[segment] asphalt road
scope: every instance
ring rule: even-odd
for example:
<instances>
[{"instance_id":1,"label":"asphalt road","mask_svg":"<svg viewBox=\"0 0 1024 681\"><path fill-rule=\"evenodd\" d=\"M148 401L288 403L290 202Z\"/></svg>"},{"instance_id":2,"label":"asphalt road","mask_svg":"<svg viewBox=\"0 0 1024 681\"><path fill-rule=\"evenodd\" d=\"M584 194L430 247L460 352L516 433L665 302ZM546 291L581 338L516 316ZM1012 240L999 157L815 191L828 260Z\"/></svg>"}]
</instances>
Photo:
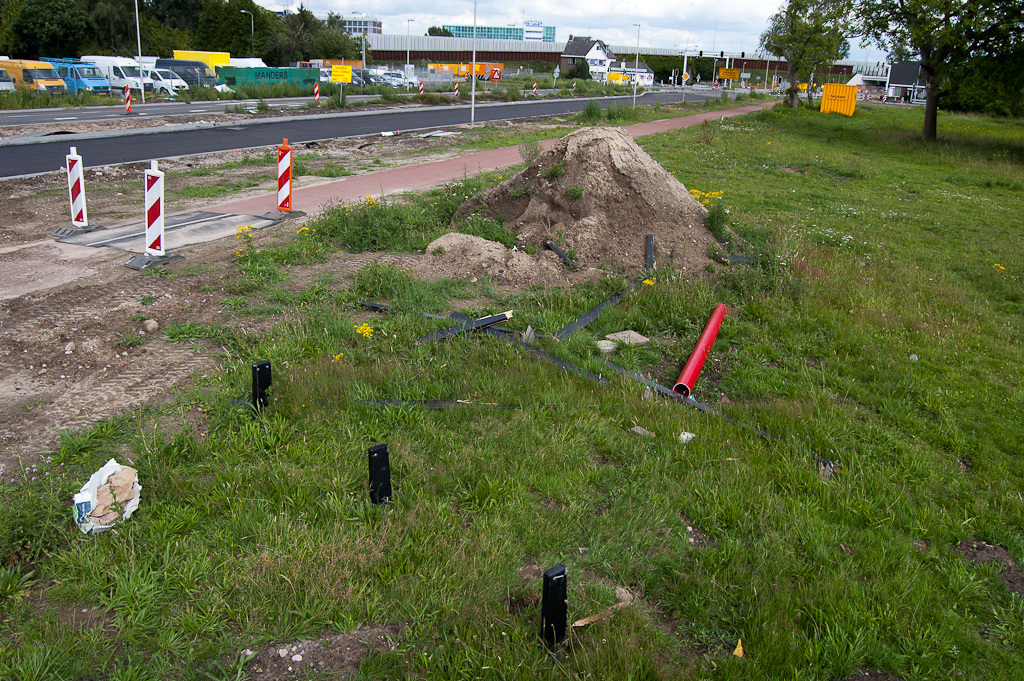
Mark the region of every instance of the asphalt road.
<instances>
[{"instance_id":1,"label":"asphalt road","mask_svg":"<svg viewBox=\"0 0 1024 681\"><path fill-rule=\"evenodd\" d=\"M120 119L125 116L122 105L118 104L111 106L98 106L69 109L56 108L38 109L0 110L0 127L39 124L59 124L63 122L89 122ZM232 100L146 103L133 102L133 114L142 117L158 117L182 115L217 114L224 113L225 108L239 107L246 109L255 110L258 100ZM264 100L271 108L284 110L300 108L306 108L312 97L295 97ZM348 102L364 102L378 99L378 95L348 95Z\"/></svg>"},{"instance_id":2,"label":"asphalt road","mask_svg":"<svg viewBox=\"0 0 1024 681\"><path fill-rule=\"evenodd\" d=\"M31 175L59 170L63 167L69 146L74 145L87 167L92 167L238 149L276 146L285 138L294 143L334 138L372 135L395 130L412 131L470 123L469 105L457 106L328 114L247 121L244 125L230 122L211 128L169 131L162 131L158 128L118 131L101 136L62 138L44 137L34 144L0 145L0 177L6 178ZM559 99L522 102L476 105L476 122L482 122L579 112L590 99ZM671 91L643 93L637 102L649 105L657 101L672 103L688 98L692 101L704 101L701 95ZM602 105L632 103L632 96L599 98Z\"/></svg>"}]
</instances>

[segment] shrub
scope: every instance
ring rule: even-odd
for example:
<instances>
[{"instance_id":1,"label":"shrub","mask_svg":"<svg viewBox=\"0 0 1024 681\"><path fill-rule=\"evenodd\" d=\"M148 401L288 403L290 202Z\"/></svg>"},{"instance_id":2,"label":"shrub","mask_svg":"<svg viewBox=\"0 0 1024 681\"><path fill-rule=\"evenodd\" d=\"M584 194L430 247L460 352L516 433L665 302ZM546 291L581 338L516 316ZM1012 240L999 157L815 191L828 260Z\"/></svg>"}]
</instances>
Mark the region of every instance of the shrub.
<instances>
[{"instance_id":1,"label":"shrub","mask_svg":"<svg viewBox=\"0 0 1024 681\"><path fill-rule=\"evenodd\" d=\"M581 112L576 117L579 122L586 123L594 123L599 122L604 118L604 113L599 103L595 101L590 101L585 106Z\"/></svg>"},{"instance_id":2,"label":"shrub","mask_svg":"<svg viewBox=\"0 0 1024 681\"><path fill-rule=\"evenodd\" d=\"M715 201L710 206L707 214L705 217L705 226L718 241L723 243L728 240L726 230L728 226L728 219L726 210L723 204L719 201Z\"/></svg>"},{"instance_id":3,"label":"shrub","mask_svg":"<svg viewBox=\"0 0 1024 681\"><path fill-rule=\"evenodd\" d=\"M567 193L569 197L573 200L578 201L583 197L584 193L584 187L578 185L574 185L568 189Z\"/></svg>"},{"instance_id":4,"label":"shrub","mask_svg":"<svg viewBox=\"0 0 1024 681\"><path fill-rule=\"evenodd\" d=\"M541 153L541 147L539 141L532 138L524 137L519 146L519 153L523 161L528 164L532 163Z\"/></svg>"}]
</instances>

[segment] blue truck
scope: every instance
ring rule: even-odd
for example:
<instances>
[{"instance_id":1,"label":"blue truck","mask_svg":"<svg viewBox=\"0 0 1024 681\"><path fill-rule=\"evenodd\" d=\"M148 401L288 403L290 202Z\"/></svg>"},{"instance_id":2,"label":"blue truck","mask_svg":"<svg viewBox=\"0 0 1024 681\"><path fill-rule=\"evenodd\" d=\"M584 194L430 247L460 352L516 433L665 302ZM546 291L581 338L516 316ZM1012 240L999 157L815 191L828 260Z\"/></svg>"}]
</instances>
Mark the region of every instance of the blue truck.
<instances>
[{"instance_id":1,"label":"blue truck","mask_svg":"<svg viewBox=\"0 0 1024 681\"><path fill-rule=\"evenodd\" d=\"M68 92L74 94L81 92L86 92L109 95L111 90L110 83L95 65L78 59L70 58L59 58L41 57L40 60L50 63L67 86Z\"/></svg>"}]
</instances>

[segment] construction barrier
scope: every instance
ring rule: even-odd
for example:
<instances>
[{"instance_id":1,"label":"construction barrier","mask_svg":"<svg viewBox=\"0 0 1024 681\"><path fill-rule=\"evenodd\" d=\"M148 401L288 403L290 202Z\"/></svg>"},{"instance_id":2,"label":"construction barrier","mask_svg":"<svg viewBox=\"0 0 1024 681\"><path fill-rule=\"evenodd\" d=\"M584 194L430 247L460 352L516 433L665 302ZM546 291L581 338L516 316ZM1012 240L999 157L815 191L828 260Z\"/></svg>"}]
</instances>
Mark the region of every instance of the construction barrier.
<instances>
[{"instance_id":1,"label":"construction barrier","mask_svg":"<svg viewBox=\"0 0 1024 681\"><path fill-rule=\"evenodd\" d=\"M573 81L572 86L572 90L574 95L575 93L576 88L577 84L576 81Z\"/></svg>"},{"instance_id":2,"label":"construction barrier","mask_svg":"<svg viewBox=\"0 0 1024 681\"><path fill-rule=\"evenodd\" d=\"M537 82L533 80L532 89L532 93L533 95L537 95Z\"/></svg>"},{"instance_id":3,"label":"construction barrier","mask_svg":"<svg viewBox=\"0 0 1024 681\"><path fill-rule=\"evenodd\" d=\"M857 86L849 85L828 83L823 86L820 109L820 113L837 113L848 116L853 116L856 108Z\"/></svg>"},{"instance_id":4,"label":"construction barrier","mask_svg":"<svg viewBox=\"0 0 1024 681\"><path fill-rule=\"evenodd\" d=\"M459 84L456 82L454 86L454 94L455 98L459 98L460 96L459 88Z\"/></svg>"},{"instance_id":5,"label":"construction barrier","mask_svg":"<svg viewBox=\"0 0 1024 681\"><path fill-rule=\"evenodd\" d=\"M292 152L292 147L289 146L287 138L284 138L282 145L278 146L278 210L282 212L290 212L292 209L292 167L293 163Z\"/></svg>"},{"instance_id":6,"label":"construction barrier","mask_svg":"<svg viewBox=\"0 0 1024 681\"><path fill-rule=\"evenodd\" d=\"M66 156L70 207L72 223L76 227L88 227L88 222L84 186L84 177L82 161L82 157L78 155L76 147L70 147L70 153Z\"/></svg>"},{"instance_id":7,"label":"construction barrier","mask_svg":"<svg viewBox=\"0 0 1024 681\"><path fill-rule=\"evenodd\" d=\"M131 91L130 86L125 86L124 91L124 101L125 113L128 114L132 113L132 106Z\"/></svg>"},{"instance_id":8,"label":"construction barrier","mask_svg":"<svg viewBox=\"0 0 1024 681\"><path fill-rule=\"evenodd\" d=\"M318 105L321 103L320 89L318 83L314 83L314 94L315 100Z\"/></svg>"},{"instance_id":9,"label":"construction barrier","mask_svg":"<svg viewBox=\"0 0 1024 681\"><path fill-rule=\"evenodd\" d=\"M418 90L420 95L424 95L424 83L420 80Z\"/></svg>"},{"instance_id":10,"label":"construction barrier","mask_svg":"<svg viewBox=\"0 0 1024 681\"><path fill-rule=\"evenodd\" d=\"M157 160L150 163L152 168L145 171L145 205L146 215L145 242L146 246L145 253L149 256L165 256L164 229L164 173L158 170Z\"/></svg>"}]
</instances>

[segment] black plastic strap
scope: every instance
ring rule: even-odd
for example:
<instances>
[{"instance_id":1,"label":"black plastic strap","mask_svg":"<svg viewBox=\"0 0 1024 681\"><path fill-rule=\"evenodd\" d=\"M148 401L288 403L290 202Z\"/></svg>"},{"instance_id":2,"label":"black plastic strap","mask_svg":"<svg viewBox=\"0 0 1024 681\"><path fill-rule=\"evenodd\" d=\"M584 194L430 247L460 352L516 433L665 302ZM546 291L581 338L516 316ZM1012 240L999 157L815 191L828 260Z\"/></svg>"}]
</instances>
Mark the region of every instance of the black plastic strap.
<instances>
[{"instance_id":1,"label":"black plastic strap","mask_svg":"<svg viewBox=\"0 0 1024 681\"><path fill-rule=\"evenodd\" d=\"M551 250L562 259L562 261L573 271L578 271L578 266L570 257L551 241L545 241L545 246Z\"/></svg>"},{"instance_id":2,"label":"black plastic strap","mask_svg":"<svg viewBox=\"0 0 1024 681\"><path fill-rule=\"evenodd\" d=\"M625 288L601 303L577 319L553 334L557 338L562 339L568 336L575 331L585 327L597 318L606 307L613 306L620 302L626 294L636 289L642 282L633 282Z\"/></svg>"},{"instance_id":3,"label":"black plastic strap","mask_svg":"<svg viewBox=\"0 0 1024 681\"><path fill-rule=\"evenodd\" d=\"M654 270L654 242L653 235L646 235L646 270L649 276Z\"/></svg>"},{"instance_id":4,"label":"black plastic strap","mask_svg":"<svg viewBox=\"0 0 1024 681\"><path fill-rule=\"evenodd\" d=\"M738 420L703 403L676 393L670 389L640 375L630 371L604 358L601 358L604 363L612 369L617 372L630 377L648 386L663 395L705 413L719 417L729 423L743 428L771 442L788 444L794 448L814 458L821 466L833 471L837 466L835 462L820 456L798 445L788 442L761 429Z\"/></svg>"}]
</instances>

